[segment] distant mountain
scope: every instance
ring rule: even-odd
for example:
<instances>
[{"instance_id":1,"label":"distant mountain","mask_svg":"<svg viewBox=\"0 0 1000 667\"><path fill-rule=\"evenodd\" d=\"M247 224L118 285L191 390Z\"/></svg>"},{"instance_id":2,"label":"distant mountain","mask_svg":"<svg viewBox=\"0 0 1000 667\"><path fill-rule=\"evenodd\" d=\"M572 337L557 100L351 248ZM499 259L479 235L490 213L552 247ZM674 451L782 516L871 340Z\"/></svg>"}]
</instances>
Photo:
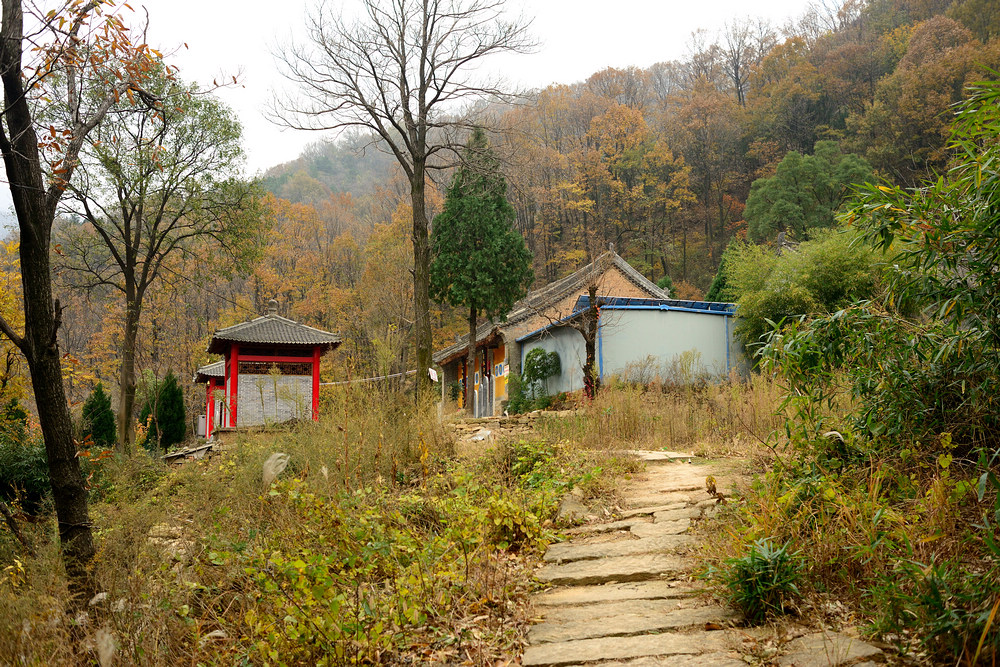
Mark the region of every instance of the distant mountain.
<instances>
[{"instance_id":1,"label":"distant mountain","mask_svg":"<svg viewBox=\"0 0 1000 667\"><path fill-rule=\"evenodd\" d=\"M263 184L266 189L277 196L297 203L317 203L324 200L332 193L349 193L355 196L361 196L373 192L377 184L384 184L390 178L396 162L392 155L380 149L369 137L356 136L346 138L336 142L321 142L310 145L298 159L270 168L264 175Z\"/></svg>"}]
</instances>

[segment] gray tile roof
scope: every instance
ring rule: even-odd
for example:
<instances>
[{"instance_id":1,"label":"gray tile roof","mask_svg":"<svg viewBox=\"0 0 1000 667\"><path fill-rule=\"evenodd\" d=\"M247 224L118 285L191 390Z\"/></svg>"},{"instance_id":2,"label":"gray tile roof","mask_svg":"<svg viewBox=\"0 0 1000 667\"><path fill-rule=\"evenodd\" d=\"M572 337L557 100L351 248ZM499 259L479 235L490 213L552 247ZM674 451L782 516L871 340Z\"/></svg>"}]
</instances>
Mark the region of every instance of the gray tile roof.
<instances>
[{"instance_id":1,"label":"gray tile roof","mask_svg":"<svg viewBox=\"0 0 1000 667\"><path fill-rule=\"evenodd\" d=\"M207 383L210 378L225 378L225 360L221 360L201 367L197 370L193 382L196 383Z\"/></svg>"},{"instance_id":2,"label":"gray tile roof","mask_svg":"<svg viewBox=\"0 0 1000 667\"><path fill-rule=\"evenodd\" d=\"M249 321L221 329L215 332L208 348L209 353L222 353L232 343L249 343L306 346L318 345L326 349L338 346L342 341L341 337L337 334L310 327L273 313L269 313Z\"/></svg>"},{"instance_id":3,"label":"gray tile roof","mask_svg":"<svg viewBox=\"0 0 1000 667\"><path fill-rule=\"evenodd\" d=\"M593 276L602 274L612 265L617 267L631 282L645 291L653 298L668 299L669 295L647 279L616 252L611 250L602 254L593 262L565 277L529 293L526 297L515 304L503 323L488 321L477 327L476 341L481 341L496 329L515 324L541 312L576 292L585 291ZM433 359L436 364L451 359L468 347L468 335L464 335L458 342L435 353Z\"/></svg>"}]
</instances>

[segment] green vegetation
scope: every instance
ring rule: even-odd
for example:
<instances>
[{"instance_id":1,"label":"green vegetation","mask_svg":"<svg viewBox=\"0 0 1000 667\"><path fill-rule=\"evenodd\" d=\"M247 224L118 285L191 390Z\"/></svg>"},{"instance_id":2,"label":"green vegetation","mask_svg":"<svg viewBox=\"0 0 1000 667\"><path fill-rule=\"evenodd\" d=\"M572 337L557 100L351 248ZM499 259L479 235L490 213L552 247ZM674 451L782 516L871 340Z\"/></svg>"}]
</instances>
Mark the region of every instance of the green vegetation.
<instances>
[{"instance_id":1,"label":"green vegetation","mask_svg":"<svg viewBox=\"0 0 1000 667\"><path fill-rule=\"evenodd\" d=\"M103 384L99 382L84 403L82 410L82 432L85 438L89 436L93 444L105 447L113 447L116 441L116 432L115 417L111 407L110 396L105 392Z\"/></svg>"},{"instance_id":2,"label":"green vegetation","mask_svg":"<svg viewBox=\"0 0 1000 667\"><path fill-rule=\"evenodd\" d=\"M730 594L729 600L745 614L746 620L752 624L762 623L770 615L784 613L799 594L797 583L801 575L802 565L801 553L789 553L789 543L776 548L769 539L761 539L748 546L745 556L730 559L725 562L722 576Z\"/></svg>"},{"instance_id":3,"label":"green vegetation","mask_svg":"<svg viewBox=\"0 0 1000 667\"><path fill-rule=\"evenodd\" d=\"M187 421L182 390L174 373L170 370L162 381L154 379L150 381L139 417L140 424L148 424L148 430L143 445L155 453L161 447L165 452L172 446L183 442L187 432Z\"/></svg>"},{"instance_id":4,"label":"green vegetation","mask_svg":"<svg viewBox=\"0 0 1000 667\"><path fill-rule=\"evenodd\" d=\"M797 321L772 333L761 353L765 371L777 377L785 389L783 435L774 439L776 463L745 495L743 504L723 519L728 526L713 548L731 558L743 554L748 544L764 538L802 552L804 565L799 589L806 595L828 594L852 603L868 621L867 631L926 663L994 664L1000 654L1000 541L996 540L1000 517L1000 444L996 390L1000 377L1000 298L995 273L1000 257L995 212L1000 203L1000 83L978 85L971 99L959 106L949 145L957 157L947 175L911 191L884 185L868 186L845 217L861 234L851 249L887 252L886 290L875 299Z\"/></svg>"},{"instance_id":5,"label":"green vegetation","mask_svg":"<svg viewBox=\"0 0 1000 667\"><path fill-rule=\"evenodd\" d=\"M860 185L873 179L871 167L864 159L852 154L842 154L836 142L829 141L816 142L813 155L804 155L791 150L778 165L774 176L756 180L752 185L746 204L745 215L750 238L755 241L770 241L779 232L785 232L797 241L813 238L816 230L834 227L834 214L853 185Z\"/></svg>"},{"instance_id":6,"label":"green vegetation","mask_svg":"<svg viewBox=\"0 0 1000 667\"><path fill-rule=\"evenodd\" d=\"M820 234L813 240L801 243L794 251L785 251L779 257L771 249L761 246L742 244L730 249L726 265L725 288L729 296L735 299L739 315L736 333L751 354L756 353L763 337L774 325L784 323L801 316L833 312L859 299L871 298L879 281L878 253L857 242L857 234L850 231L835 230Z\"/></svg>"}]
</instances>

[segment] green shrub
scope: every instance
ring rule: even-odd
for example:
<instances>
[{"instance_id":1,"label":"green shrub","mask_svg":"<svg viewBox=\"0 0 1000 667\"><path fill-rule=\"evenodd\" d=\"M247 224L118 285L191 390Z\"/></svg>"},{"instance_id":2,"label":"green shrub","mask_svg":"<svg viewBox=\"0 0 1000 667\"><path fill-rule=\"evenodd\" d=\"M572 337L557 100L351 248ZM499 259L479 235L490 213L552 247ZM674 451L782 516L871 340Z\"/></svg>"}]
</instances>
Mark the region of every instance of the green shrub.
<instances>
[{"instance_id":1,"label":"green shrub","mask_svg":"<svg viewBox=\"0 0 1000 667\"><path fill-rule=\"evenodd\" d=\"M548 395L546 383L548 378L558 375L561 371L561 363L558 353L554 351L548 352L540 348L534 348L528 352L525 357L523 378L524 386L533 400Z\"/></svg>"},{"instance_id":2,"label":"green shrub","mask_svg":"<svg viewBox=\"0 0 1000 667\"><path fill-rule=\"evenodd\" d=\"M799 554L789 552L789 542L776 549L770 539L765 538L751 544L747 553L741 557L729 559L724 563L723 581L729 592L730 601L742 610L748 622L758 625L770 615L784 613L789 603L799 596L798 582L802 572L802 564Z\"/></svg>"},{"instance_id":3,"label":"green shrub","mask_svg":"<svg viewBox=\"0 0 1000 667\"><path fill-rule=\"evenodd\" d=\"M105 391L102 383L98 383L86 400L82 409L82 429L84 437L89 435L93 444L105 447L112 447L116 441L116 433L115 416L112 410L110 397Z\"/></svg>"},{"instance_id":4,"label":"green shrub","mask_svg":"<svg viewBox=\"0 0 1000 667\"><path fill-rule=\"evenodd\" d=\"M44 442L40 436L35 437L29 432L26 413L15 400L12 400L0 410L0 496L7 500L19 500L26 512L33 513L38 511L50 490L48 471Z\"/></svg>"},{"instance_id":5,"label":"green shrub","mask_svg":"<svg viewBox=\"0 0 1000 667\"><path fill-rule=\"evenodd\" d=\"M139 420L143 424L149 421L149 430L144 445L151 451L156 451L158 446L166 450L170 447L183 441L186 435L187 425L183 394L175 375L170 371L162 381L154 381L144 401Z\"/></svg>"}]
</instances>

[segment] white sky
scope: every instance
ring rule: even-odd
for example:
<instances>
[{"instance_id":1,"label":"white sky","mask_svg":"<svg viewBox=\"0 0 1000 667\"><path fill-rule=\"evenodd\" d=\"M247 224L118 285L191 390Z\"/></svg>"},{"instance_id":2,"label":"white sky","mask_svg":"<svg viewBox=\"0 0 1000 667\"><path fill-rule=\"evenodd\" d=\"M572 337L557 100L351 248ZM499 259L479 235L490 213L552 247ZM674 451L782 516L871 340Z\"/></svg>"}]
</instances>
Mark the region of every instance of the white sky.
<instances>
[{"instance_id":1,"label":"white sky","mask_svg":"<svg viewBox=\"0 0 1000 667\"><path fill-rule=\"evenodd\" d=\"M533 19L532 34L542 43L535 54L504 57L486 66L501 69L510 82L527 88L580 81L605 67L648 66L656 62L684 58L692 31L702 28L714 36L726 21L747 16L768 18L778 27L804 13L808 0L767 0L755 3L735 0L508 0L512 11ZM170 61L180 68L180 77L209 86L213 79L243 72L242 86L223 90L218 94L236 110L243 123L249 173L254 174L298 156L305 145L323 138L322 133L285 131L268 122L261 113L274 90L287 85L278 73L270 52L303 32L304 17L314 0L283 0L279 2L254 0L132 0L136 21L142 20L144 6L150 17L149 44L168 52L177 49ZM7 210L11 203L5 186L0 189L0 209ZM331 8L356 5L357 0L328 0Z\"/></svg>"}]
</instances>

